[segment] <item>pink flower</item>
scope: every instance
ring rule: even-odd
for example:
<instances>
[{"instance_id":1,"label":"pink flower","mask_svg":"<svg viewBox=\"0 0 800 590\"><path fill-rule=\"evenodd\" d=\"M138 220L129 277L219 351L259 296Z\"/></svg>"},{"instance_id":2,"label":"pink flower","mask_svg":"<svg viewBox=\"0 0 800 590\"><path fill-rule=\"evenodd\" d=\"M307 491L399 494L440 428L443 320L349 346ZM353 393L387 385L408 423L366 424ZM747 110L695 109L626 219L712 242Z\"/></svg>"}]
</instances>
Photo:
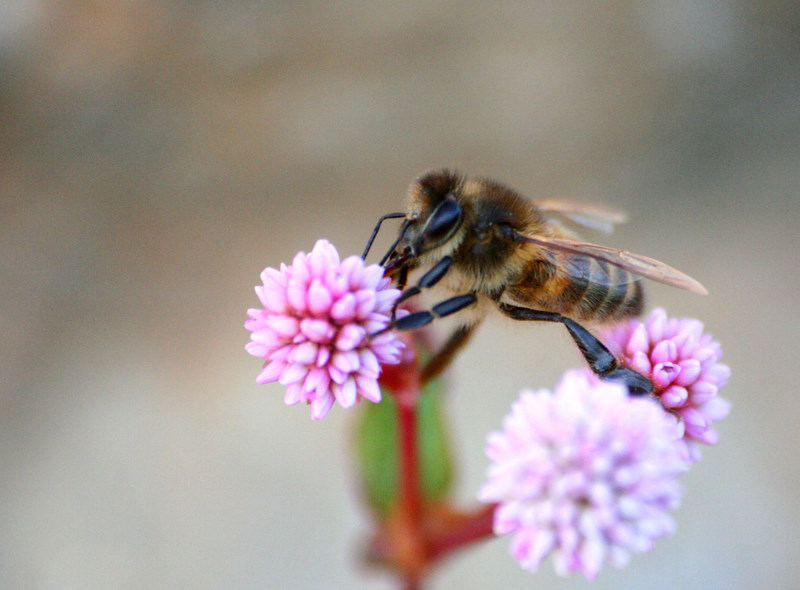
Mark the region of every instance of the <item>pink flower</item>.
<instances>
[{"instance_id":1,"label":"pink flower","mask_svg":"<svg viewBox=\"0 0 800 590\"><path fill-rule=\"evenodd\" d=\"M660 400L664 407L680 416L685 426L685 438L692 460L696 461L700 455L697 443L716 444L718 436L711 426L712 422L725 418L730 410L729 402L719 397L718 392L726 383L731 371L728 366L718 362L722 354L719 343L713 340L712 335L703 333L703 325L700 321L691 319L668 319L664 309L655 309L644 323L636 319L610 330L603 335L603 339L612 351L620 357L623 364L647 376L655 385L654 393Z\"/></svg>"},{"instance_id":2,"label":"pink flower","mask_svg":"<svg viewBox=\"0 0 800 590\"><path fill-rule=\"evenodd\" d=\"M581 370L568 372L555 390L524 391L503 423L503 431L489 435L486 452L492 462L487 481L479 492L480 501L499 503L494 514L494 532L498 535L513 534L511 553L525 569L536 570L548 555L553 554L554 567L561 576L581 571L588 580L596 577L604 561L615 567L625 566L631 553L649 552L656 538L674 532L675 524L669 512L680 504L681 492L677 479L688 467L681 445L676 444L682 432L678 421L650 399L629 397L623 384L595 380Z\"/></svg>"},{"instance_id":3,"label":"pink flower","mask_svg":"<svg viewBox=\"0 0 800 590\"><path fill-rule=\"evenodd\" d=\"M290 266L282 264L279 270L266 267L261 276L264 285L255 288L264 309L249 309L245 326L252 334L246 349L251 355L267 359L257 379L258 383L279 382L287 387L285 402L290 405L302 402L310 403L312 419L324 419L336 400L344 408L352 407L361 396L376 403L381 400L378 378L383 364L398 363L403 344L391 330L370 338L390 323L392 308L401 291L389 287L390 279L383 276L383 267L374 264L367 266L361 258L353 256L341 261L335 247L326 240L318 240L310 254L299 252Z\"/></svg>"}]
</instances>

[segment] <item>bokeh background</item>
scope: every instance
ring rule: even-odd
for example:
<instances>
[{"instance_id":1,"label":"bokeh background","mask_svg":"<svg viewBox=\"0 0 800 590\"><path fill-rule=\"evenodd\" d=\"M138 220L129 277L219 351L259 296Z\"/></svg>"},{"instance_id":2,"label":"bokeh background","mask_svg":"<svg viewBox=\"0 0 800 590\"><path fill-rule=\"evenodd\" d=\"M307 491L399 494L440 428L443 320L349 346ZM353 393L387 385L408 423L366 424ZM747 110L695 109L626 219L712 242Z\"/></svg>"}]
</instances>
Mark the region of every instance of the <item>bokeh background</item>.
<instances>
[{"instance_id":1,"label":"bokeh background","mask_svg":"<svg viewBox=\"0 0 800 590\"><path fill-rule=\"evenodd\" d=\"M650 301L675 315L701 318L723 346L734 375L725 391L733 412L718 428L722 439L686 477L678 531L622 571L605 570L593 588L792 588L800 577L798 335L800 188L800 3L787 1L709 3L702 0L583 3L335 2L3 0L0 11L0 587L49 589L124 588L394 588L388 576L365 568L359 557L367 528L349 453L354 415L336 408L323 423L311 423L306 407L284 407L281 388L254 384L261 363L245 354L243 322L260 272L327 236L344 254L359 253L378 215L401 208L407 183L425 169L446 165L502 180L529 195L602 202L629 210L631 221L605 242L657 257L699 278L712 293L706 298L651 284ZM449 416L459 460L458 497L470 504L487 468L482 446L522 387L553 386L564 369L581 364L571 342L557 326L522 326L496 319L483 326L450 375ZM520 570L503 539L482 544L446 562L431 578L432 588L584 588L583 579L557 579L549 563L535 576Z\"/></svg>"}]
</instances>

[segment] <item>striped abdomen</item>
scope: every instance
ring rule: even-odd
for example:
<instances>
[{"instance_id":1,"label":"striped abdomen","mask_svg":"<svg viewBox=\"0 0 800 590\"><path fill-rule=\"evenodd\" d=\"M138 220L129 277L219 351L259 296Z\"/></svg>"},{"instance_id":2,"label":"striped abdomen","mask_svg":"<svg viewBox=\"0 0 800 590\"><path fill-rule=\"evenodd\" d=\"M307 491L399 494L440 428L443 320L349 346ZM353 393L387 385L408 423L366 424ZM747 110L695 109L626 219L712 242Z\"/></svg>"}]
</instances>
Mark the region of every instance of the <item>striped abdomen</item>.
<instances>
[{"instance_id":1,"label":"striped abdomen","mask_svg":"<svg viewBox=\"0 0 800 590\"><path fill-rule=\"evenodd\" d=\"M559 313L579 321L616 322L640 314L643 306L643 290L637 276L621 268L591 257L571 255L553 257L553 261L538 260L530 263L521 281L505 290L508 297L518 304L535 309Z\"/></svg>"}]
</instances>

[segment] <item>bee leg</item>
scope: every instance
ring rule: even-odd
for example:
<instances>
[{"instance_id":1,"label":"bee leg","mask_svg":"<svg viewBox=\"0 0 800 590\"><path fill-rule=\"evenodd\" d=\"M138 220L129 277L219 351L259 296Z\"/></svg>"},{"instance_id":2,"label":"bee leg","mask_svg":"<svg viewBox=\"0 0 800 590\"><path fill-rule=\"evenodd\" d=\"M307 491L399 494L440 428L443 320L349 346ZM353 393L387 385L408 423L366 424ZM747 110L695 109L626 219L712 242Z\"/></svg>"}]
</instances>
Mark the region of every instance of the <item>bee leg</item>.
<instances>
[{"instance_id":1,"label":"bee leg","mask_svg":"<svg viewBox=\"0 0 800 590\"><path fill-rule=\"evenodd\" d=\"M415 312L401 318L396 319L383 330L394 329L402 331L420 328L429 324L435 319L448 316L461 310L473 304L477 301L477 296L473 293L458 295L443 301L437 304L430 310Z\"/></svg>"},{"instance_id":2,"label":"bee leg","mask_svg":"<svg viewBox=\"0 0 800 590\"><path fill-rule=\"evenodd\" d=\"M620 365L616 359L600 340L579 324L568 318L561 316L563 320L557 320L564 324L592 370L605 379L621 381L627 385L631 395L645 395L651 393L654 386L649 380L639 373L627 367Z\"/></svg>"},{"instance_id":3,"label":"bee leg","mask_svg":"<svg viewBox=\"0 0 800 590\"><path fill-rule=\"evenodd\" d=\"M397 280L398 285L402 291L401 295L394 304L392 311L392 323L387 329L393 327L396 320L396 313L399 306L402 302L420 293L425 288L432 287L442 279L452 264L453 262L452 257L446 256L424 274L415 285L406 289L405 286L407 281L408 271L408 267L401 267L399 276Z\"/></svg>"},{"instance_id":4,"label":"bee leg","mask_svg":"<svg viewBox=\"0 0 800 590\"><path fill-rule=\"evenodd\" d=\"M559 314L501 303L498 306L501 312L513 319L556 322L564 324L593 372L606 379L623 381L628 387L632 395L640 395L649 394L653 389L653 384L639 373L619 364L614 356L603 343L577 322Z\"/></svg>"},{"instance_id":5,"label":"bee leg","mask_svg":"<svg viewBox=\"0 0 800 590\"><path fill-rule=\"evenodd\" d=\"M421 276L417 284L407 289L404 288L407 275L407 267L402 267L404 271L398 279L398 283L403 290L394 307L391 324L381 332L394 328L400 330L417 328L428 324L436 318L452 314L475 302L478 298L473 294L458 296L447 300L435 306L432 311L423 311L414 313L400 320L396 320L396 310L400 303L437 284L446 274L454 261L450 256L446 256ZM443 347L432 357L422 369L421 380L423 384L437 376L449 365L456 353L466 344L474 330L475 325L461 327L455 330Z\"/></svg>"},{"instance_id":6,"label":"bee leg","mask_svg":"<svg viewBox=\"0 0 800 590\"><path fill-rule=\"evenodd\" d=\"M442 347L426 364L422 369L420 379L423 384L436 377L444 371L453 359L456 353L467 343L474 332L475 324L468 325L457 328Z\"/></svg>"},{"instance_id":7,"label":"bee leg","mask_svg":"<svg viewBox=\"0 0 800 590\"><path fill-rule=\"evenodd\" d=\"M418 294L424 289L433 286L441 280L449 269L454 260L449 256L445 256L434 266L422 275L416 285L404 290L394 306L396 306L409 298Z\"/></svg>"}]
</instances>

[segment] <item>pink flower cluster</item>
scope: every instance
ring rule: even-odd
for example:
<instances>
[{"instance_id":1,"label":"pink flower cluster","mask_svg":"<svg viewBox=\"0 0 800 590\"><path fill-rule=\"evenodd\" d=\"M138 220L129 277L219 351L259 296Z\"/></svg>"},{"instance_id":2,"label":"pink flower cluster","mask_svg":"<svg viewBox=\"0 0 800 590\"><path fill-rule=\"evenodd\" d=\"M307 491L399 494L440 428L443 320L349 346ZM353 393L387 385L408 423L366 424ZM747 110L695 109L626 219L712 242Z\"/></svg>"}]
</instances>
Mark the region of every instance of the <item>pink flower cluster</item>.
<instances>
[{"instance_id":1,"label":"pink flower cluster","mask_svg":"<svg viewBox=\"0 0 800 590\"><path fill-rule=\"evenodd\" d=\"M712 422L725 418L730 410L729 402L719 397L718 392L726 383L730 375L729 366L718 362L722 354L720 345L710 335L703 332L703 325L700 321L691 319L669 319L663 309L655 309L646 321L635 320L606 332L601 338L620 359L622 363L648 377L655 385L654 394L658 396L663 406L679 415L685 426L685 438L691 458L696 461L699 457L699 450L696 443L715 444L719 435L711 428Z\"/></svg>"},{"instance_id":2,"label":"pink flower cluster","mask_svg":"<svg viewBox=\"0 0 800 590\"><path fill-rule=\"evenodd\" d=\"M486 452L492 462L479 496L481 501L499 503L494 514L494 530L497 535L513 534L511 553L525 569L536 570L550 553L556 570L561 576L581 571L587 579L594 579L604 562L620 568L626 564L631 553L649 552L656 538L673 532L675 525L669 512L678 506L682 495L677 477L689 467L679 441L682 433L678 420L648 398L630 398L624 385L596 380L580 370L568 372L554 391L524 391L503 423L503 431L490 434Z\"/></svg>"},{"instance_id":3,"label":"pink flower cluster","mask_svg":"<svg viewBox=\"0 0 800 590\"><path fill-rule=\"evenodd\" d=\"M326 240L318 240L311 253L298 252L291 265L265 269L261 276L264 285L255 288L264 309L249 309L245 326L252 334L246 349L251 355L267 360L257 379L258 383L278 382L287 387L285 402L290 405L302 402L310 403L312 419L323 419L336 401L343 407L353 406L360 397L377 403L382 397L378 381L382 364L398 363L403 345L392 330L372 337L389 324L394 303L401 291L389 287L390 279L383 276L383 268L378 265L366 265L360 257L353 256L341 261L335 247Z\"/></svg>"}]
</instances>

